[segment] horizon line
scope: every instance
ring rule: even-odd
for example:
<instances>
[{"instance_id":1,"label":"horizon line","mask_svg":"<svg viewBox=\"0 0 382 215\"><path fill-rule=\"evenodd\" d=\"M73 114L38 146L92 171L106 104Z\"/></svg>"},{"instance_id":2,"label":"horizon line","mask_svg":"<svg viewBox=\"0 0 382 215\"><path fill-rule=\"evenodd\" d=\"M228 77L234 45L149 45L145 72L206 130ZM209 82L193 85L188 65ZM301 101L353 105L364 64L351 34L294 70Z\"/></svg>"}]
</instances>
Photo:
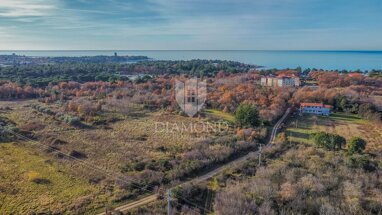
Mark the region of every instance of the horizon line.
<instances>
[{"instance_id":1,"label":"horizon line","mask_svg":"<svg viewBox=\"0 0 382 215\"><path fill-rule=\"evenodd\" d=\"M117 50L109 49L55 49L44 49L38 50L40 49L20 50L0 50L0 52L19 52L23 51L34 52L52 52L56 51L67 52L93 51L109 51L113 52L124 51L264 51L264 52L268 51L273 52L271 51L277 52L275 51L282 52L294 51L297 52L382 52L382 50L378 50L358 49L341 49L337 50L333 49L292 49L241 49L199 49L201 50L195 49L141 49L115 49Z\"/></svg>"}]
</instances>

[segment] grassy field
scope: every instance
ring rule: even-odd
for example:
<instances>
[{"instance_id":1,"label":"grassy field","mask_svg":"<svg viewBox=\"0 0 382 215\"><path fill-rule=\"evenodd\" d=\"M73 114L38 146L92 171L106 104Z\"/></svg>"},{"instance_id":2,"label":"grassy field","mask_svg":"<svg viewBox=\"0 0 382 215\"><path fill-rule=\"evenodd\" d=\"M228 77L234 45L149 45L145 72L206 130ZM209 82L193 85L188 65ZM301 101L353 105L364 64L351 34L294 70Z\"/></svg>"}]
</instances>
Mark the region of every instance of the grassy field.
<instances>
[{"instance_id":1,"label":"grassy field","mask_svg":"<svg viewBox=\"0 0 382 215\"><path fill-rule=\"evenodd\" d=\"M235 119L234 115L230 114L231 113L226 113L222 111L214 109L207 109L205 112L207 115L208 116L219 119L227 120L228 122L235 123Z\"/></svg>"},{"instance_id":2,"label":"grassy field","mask_svg":"<svg viewBox=\"0 0 382 215\"><path fill-rule=\"evenodd\" d=\"M178 180L183 174L187 174L200 168L202 161L198 161L191 156L200 156L198 150L204 150L214 156L205 155L209 158L216 159L208 162L214 162L232 152L225 144L233 138L232 131L216 133L202 132L202 123L211 120L208 118L191 118L159 111L136 110L126 114L110 111L104 111L101 116L105 118L115 118L115 120L105 125L94 125L84 128L75 127L58 120L52 115L36 111L31 105L38 101L20 101L16 102L1 102L0 105L9 106L9 110L0 112L1 115L11 120L22 130L28 130L39 143L53 147L66 154L72 154L79 151L83 160L90 164L113 174L100 174L69 159L47 151L39 150L40 147L32 146L32 142L18 141L18 145L10 144L0 144L3 148L0 154L2 159L0 175L9 176L11 169L17 169L18 178L15 182L19 190L15 196L11 193L4 203L2 207L6 212L15 211L26 214L34 211L41 212L49 209L59 213L63 211L77 214L77 210L98 211L107 201L109 205L116 206L132 200L141 195L145 195L141 190L126 188L132 186L124 182L117 185L114 180L116 175L141 182L143 187L149 185L159 186L161 182L165 180L169 181ZM26 179L28 174L41 176L47 183L37 184ZM233 117L222 112L212 111L216 120L227 119L232 121ZM47 105L54 112L63 111L58 104ZM221 138L226 137L223 143L207 141L207 138ZM15 179L10 178L1 182L5 187ZM194 123L193 128L198 127L195 131L190 130L189 123ZM24 196L36 196L33 201ZM182 122L186 127L185 131ZM51 203L46 200L50 199Z\"/></svg>"},{"instance_id":3,"label":"grassy field","mask_svg":"<svg viewBox=\"0 0 382 215\"><path fill-rule=\"evenodd\" d=\"M357 136L362 138L366 140L368 144L367 147L367 151L374 152L382 152L382 132L380 128L375 124L367 121L360 118L356 115L352 114L340 113L335 113L328 117L322 116L307 115L299 116L292 118L287 122L287 126L286 133L290 137L291 141L298 142L311 143L310 134L314 133L318 131L323 131L333 133L340 135L349 140L353 137Z\"/></svg>"},{"instance_id":4,"label":"grassy field","mask_svg":"<svg viewBox=\"0 0 382 215\"><path fill-rule=\"evenodd\" d=\"M5 143L0 145L0 214L29 214L32 212L38 213L51 211L53 214L60 213L81 213L94 211L94 207L103 205L102 195L100 195L100 190L95 186L90 184L85 180L73 177L68 169L60 165L47 158L42 157L35 152L14 143ZM79 206L87 205L89 201L93 201L90 207L86 206L79 210Z\"/></svg>"},{"instance_id":5,"label":"grassy field","mask_svg":"<svg viewBox=\"0 0 382 215\"><path fill-rule=\"evenodd\" d=\"M109 124L107 128L103 127L96 127L89 129L81 129L70 126L56 120L46 114L38 113L29 107L27 107L25 102L20 104L12 104L13 110L4 115L18 124L16 125L35 124L42 125L43 127L32 132L40 139L58 139L65 142L65 144L58 145L61 151L68 153L74 149L82 152L87 155L87 160L95 163L103 168L119 171L121 166L125 163L134 162L138 160L149 160L175 156L180 153L191 149L198 140L209 135L204 133L191 132L186 129L181 131L181 123L199 123L201 120L175 115L168 115L157 112L143 114L139 117L126 115L119 118L116 122ZM179 130L173 125L175 124L179 125ZM105 113L111 115L115 113Z\"/></svg>"}]
</instances>

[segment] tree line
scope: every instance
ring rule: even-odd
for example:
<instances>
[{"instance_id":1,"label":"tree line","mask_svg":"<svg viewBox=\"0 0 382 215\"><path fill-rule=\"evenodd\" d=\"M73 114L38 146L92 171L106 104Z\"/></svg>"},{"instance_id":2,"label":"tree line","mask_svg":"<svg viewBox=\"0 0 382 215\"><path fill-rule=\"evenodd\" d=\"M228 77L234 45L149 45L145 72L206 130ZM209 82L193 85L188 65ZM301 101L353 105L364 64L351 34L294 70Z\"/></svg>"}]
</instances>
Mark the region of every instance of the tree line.
<instances>
[{"instance_id":1,"label":"tree line","mask_svg":"<svg viewBox=\"0 0 382 215\"><path fill-rule=\"evenodd\" d=\"M112 82L118 80L129 80L129 75L142 74L158 75L161 74L187 74L200 77L210 77L215 75L220 71L226 71L230 73L247 72L257 67L255 66L232 61L208 60L191 60L189 61L144 61L131 64L115 63L70 62L70 63L43 64L31 65L16 65L0 67L0 80L5 80L14 82L20 85L27 85L37 87L43 87L49 84L57 84L64 81L76 81L81 83L93 81L107 81Z\"/></svg>"}]
</instances>

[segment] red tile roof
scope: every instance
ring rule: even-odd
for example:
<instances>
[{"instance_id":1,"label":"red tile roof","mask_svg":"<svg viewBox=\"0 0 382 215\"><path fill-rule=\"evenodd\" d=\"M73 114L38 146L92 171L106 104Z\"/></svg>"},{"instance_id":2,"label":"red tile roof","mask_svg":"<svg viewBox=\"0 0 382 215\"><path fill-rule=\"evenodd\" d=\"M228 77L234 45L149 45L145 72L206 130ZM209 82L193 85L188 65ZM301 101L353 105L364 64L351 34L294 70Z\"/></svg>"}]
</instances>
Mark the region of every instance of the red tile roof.
<instances>
[{"instance_id":1,"label":"red tile roof","mask_svg":"<svg viewBox=\"0 0 382 215\"><path fill-rule=\"evenodd\" d=\"M282 79L286 79L299 78L298 76L283 75L279 75L277 76L263 76L264 78L273 79L278 79L278 80Z\"/></svg>"},{"instance_id":2,"label":"red tile roof","mask_svg":"<svg viewBox=\"0 0 382 215\"><path fill-rule=\"evenodd\" d=\"M332 108L332 106L330 105L325 105L322 103L301 103L300 106L303 107L309 106L314 107L321 107L328 108Z\"/></svg>"},{"instance_id":3,"label":"red tile roof","mask_svg":"<svg viewBox=\"0 0 382 215\"><path fill-rule=\"evenodd\" d=\"M278 75L277 76L277 77L282 78L297 78L299 77L294 74L280 74Z\"/></svg>"},{"instance_id":4,"label":"red tile roof","mask_svg":"<svg viewBox=\"0 0 382 215\"><path fill-rule=\"evenodd\" d=\"M355 72L348 73L348 76L351 77L360 77L363 75L361 74L356 72Z\"/></svg>"}]
</instances>

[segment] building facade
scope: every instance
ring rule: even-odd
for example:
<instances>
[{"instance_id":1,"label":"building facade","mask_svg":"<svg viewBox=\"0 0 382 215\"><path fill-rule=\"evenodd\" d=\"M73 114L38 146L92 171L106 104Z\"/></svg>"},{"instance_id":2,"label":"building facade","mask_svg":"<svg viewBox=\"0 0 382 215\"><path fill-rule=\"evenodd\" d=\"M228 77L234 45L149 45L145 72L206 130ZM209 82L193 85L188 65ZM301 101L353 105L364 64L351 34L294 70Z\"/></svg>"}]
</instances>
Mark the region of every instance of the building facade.
<instances>
[{"instance_id":1,"label":"building facade","mask_svg":"<svg viewBox=\"0 0 382 215\"><path fill-rule=\"evenodd\" d=\"M301 103L300 106L300 112L303 113L313 114L318 115L329 116L331 113L332 106L328 105L324 105L323 103Z\"/></svg>"},{"instance_id":2,"label":"building facade","mask_svg":"<svg viewBox=\"0 0 382 215\"><path fill-rule=\"evenodd\" d=\"M267 77L261 77L261 79L260 83L262 86L275 87L296 87L300 86L300 81L299 77L281 76L275 77L269 76L265 76Z\"/></svg>"}]
</instances>

